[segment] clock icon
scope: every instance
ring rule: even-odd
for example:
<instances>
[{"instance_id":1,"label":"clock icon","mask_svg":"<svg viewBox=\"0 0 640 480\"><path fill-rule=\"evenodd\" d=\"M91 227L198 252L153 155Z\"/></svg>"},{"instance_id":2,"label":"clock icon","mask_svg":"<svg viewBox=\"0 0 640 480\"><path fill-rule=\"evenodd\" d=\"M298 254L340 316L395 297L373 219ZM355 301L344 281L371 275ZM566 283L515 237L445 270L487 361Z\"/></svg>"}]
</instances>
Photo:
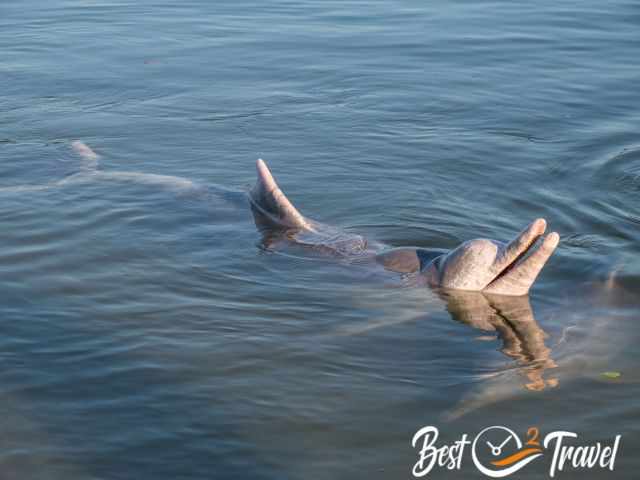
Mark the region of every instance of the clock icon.
<instances>
[{"instance_id":1,"label":"clock icon","mask_svg":"<svg viewBox=\"0 0 640 480\"><path fill-rule=\"evenodd\" d=\"M529 441L523 450L523 443L514 431L504 426L492 426L484 429L475 438L472 445L472 459L477 469L484 474L492 478L501 478L517 471L536 458L542 455L542 451L539 447L531 448Z\"/></svg>"}]
</instances>

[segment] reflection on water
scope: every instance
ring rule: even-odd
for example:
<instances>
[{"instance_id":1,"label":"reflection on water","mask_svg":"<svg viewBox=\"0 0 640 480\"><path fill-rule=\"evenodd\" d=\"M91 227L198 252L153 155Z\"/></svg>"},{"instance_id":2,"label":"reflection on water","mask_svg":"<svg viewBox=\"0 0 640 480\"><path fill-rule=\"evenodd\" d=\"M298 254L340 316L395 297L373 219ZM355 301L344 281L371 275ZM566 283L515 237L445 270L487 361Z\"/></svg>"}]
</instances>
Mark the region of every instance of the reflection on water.
<instances>
[{"instance_id":1,"label":"reflection on water","mask_svg":"<svg viewBox=\"0 0 640 480\"><path fill-rule=\"evenodd\" d=\"M530 390L542 390L547 387L555 387L559 384L557 378L542 378L546 370L556 368L556 364L551 357L551 349L545 345L545 340L548 336L535 320L528 296L514 297L489 295L476 292L448 291L442 294L447 302L447 309L454 319L478 329L485 331L496 331L502 343L501 352L515 360L516 364L526 379L525 387Z\"/></svg>"}]
</instances>

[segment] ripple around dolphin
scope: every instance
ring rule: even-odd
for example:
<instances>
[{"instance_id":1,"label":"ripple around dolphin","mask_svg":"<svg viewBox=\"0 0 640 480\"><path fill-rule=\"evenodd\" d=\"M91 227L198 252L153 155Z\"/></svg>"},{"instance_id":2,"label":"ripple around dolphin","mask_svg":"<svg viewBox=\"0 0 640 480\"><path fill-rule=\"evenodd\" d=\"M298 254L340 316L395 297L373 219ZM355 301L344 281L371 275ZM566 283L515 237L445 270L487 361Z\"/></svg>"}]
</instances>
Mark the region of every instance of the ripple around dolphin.
<instances>
[{"instance_id":1,"label":"ripple around dolphin","mask_svg":"<svg viewBox=\"0 0 640 480\"><path fill-rule=\"evenodd\" d=\"M603 162L594 174L610 185L615 189L635 193L640 189L640 147L636 146L631 146L623 148L623 150L608 158Z\"/></svg>"},{"instance_id":2,"label":"ripple around dolphin","mask_svg":"<svg viewBox=\"0 0 640 480\"><path fill-rule=\"evenodd\" d=\"M576 233L563 236L562 242L565 249L571 249L584 254L595 254L602 253L609 248L607 245L606 240L600 236L595 234L583 234Z\"/></svg>"}]
</instances>

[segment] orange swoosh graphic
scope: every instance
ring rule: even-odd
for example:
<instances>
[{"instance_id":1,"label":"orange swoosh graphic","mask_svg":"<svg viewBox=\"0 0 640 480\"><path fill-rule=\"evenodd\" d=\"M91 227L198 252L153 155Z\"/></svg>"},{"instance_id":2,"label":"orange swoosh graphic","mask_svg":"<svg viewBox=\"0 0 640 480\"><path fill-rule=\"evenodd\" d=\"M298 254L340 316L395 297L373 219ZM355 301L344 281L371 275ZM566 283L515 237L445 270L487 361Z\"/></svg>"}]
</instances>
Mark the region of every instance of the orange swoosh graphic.
<instances>
[{"instance_id":1,"label":"orange swoosh graphic","mask_svg":"<svg viewBox=\"0 0 640 480\"><path fill-rule=\"evenodd\" d=\"M510 456L500 460L496 461L492 461L491 464L500 467L507 466L512 464L528 456L533 454L542 452L541 448L527 448L515 453Z\"/></svg>"}]
</instances>

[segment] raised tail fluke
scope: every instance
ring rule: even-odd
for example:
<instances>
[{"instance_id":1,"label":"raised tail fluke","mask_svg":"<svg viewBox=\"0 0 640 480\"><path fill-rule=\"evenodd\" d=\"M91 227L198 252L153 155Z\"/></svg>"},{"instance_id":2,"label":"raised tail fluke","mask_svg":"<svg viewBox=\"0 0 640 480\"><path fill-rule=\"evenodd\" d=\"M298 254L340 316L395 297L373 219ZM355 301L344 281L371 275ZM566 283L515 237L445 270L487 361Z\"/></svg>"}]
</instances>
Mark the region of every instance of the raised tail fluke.
<instances>
[{"instance_id":1,"label":"raised tail fluke","mask_svg":"<svg viewBox=\"0 0 640 480\"><path fill-rule=\"evenodd\" d=\"M310 230L314 230L310 223L291 203L280 189L267 166L263 160L259 159L256 164L258 178L256 183L250 193L251 200L254 206L263 214L268 216L270 220L285 227Z\"/></svg>"}]
</instances>

